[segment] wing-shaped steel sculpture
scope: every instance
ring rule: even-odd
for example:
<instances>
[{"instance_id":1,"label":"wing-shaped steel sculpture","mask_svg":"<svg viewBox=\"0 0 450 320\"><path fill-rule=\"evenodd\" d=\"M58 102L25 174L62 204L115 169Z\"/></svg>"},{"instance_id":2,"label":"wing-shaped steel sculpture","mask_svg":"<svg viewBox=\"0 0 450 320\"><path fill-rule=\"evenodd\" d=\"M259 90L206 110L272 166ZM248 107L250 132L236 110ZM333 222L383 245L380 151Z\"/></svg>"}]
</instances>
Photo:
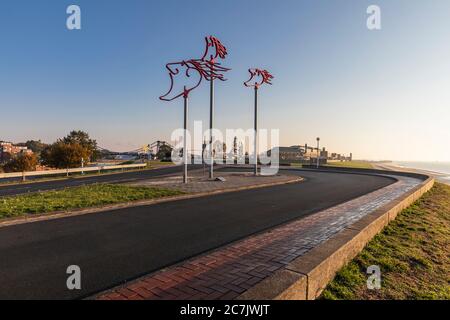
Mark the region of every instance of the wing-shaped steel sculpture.
<instances>
[{"instance_id":1,"label":"wing-shaped steel sculpture","mask_svg":"<svg viewBox=\"0 0 450 320\"><path fill-rule=\"evenodd\" d=\"M268 70L262 69L252 68L254 69L249 69L250 77L250 79L243 83L247 87L254 87L259 88L261 85L266 84L272 85L272 80L274 79L273 74L272 76Z\"/></svg>"}]
</instances>

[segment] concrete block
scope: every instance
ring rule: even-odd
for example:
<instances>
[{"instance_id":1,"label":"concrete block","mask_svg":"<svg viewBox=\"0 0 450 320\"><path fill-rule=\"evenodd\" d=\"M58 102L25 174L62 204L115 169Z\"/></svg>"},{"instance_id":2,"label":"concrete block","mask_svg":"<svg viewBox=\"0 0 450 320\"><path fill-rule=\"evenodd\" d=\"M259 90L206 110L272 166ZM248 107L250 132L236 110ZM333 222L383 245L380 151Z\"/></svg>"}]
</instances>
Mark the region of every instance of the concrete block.
<instances>
[{"instance_id":1,"label":"concrete block","mask_svg":"<svg viewBox=\"0 0 450 320\"><path fill-rule=\"evenodd\" d=\"M239 300L306 300L307 292L307 277L304 275L287 270L280 270L275 273L247 291L237 298Z\"/></svg>"}]
</instances>

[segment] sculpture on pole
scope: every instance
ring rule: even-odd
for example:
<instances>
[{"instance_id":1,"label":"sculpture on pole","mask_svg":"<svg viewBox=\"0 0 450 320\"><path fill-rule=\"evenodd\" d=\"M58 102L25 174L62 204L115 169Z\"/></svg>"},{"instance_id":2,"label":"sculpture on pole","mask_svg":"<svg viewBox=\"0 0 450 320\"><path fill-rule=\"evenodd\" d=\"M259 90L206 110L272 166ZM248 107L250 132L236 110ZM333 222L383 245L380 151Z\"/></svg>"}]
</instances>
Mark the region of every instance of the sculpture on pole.
<instances>
[{"instance_id":1,"label":"sculpture on pole","mask_svg":"<svg viewBox=\"0 0 450 320\"><path fill-rule=\"evenodd\" d=\"M160 100L167 101L172 101L178 98L183 97L184 101L184 134L183 157L184 166L183 171L183 183L188 183L188 153L187 146L188 148L187 139L188 115L188 110L189 96L190 92L199 87L202 81L205 76L205 72L210 72L205 70L203 66L195 60L187 60L189 61L184 61L169 63L165 66L168 71L170 79L170 87L167 93L159 98ZM185 68L184 74L187 78L191 78L192 72L196 72L198 75L198 82L194 82L193 86L184 86L182 92L177 92L172 96L171 96L173 89L174 91L175 76L180 74L180 68Z\"/></svg>"},{"instance_id":2,"label":"sculpture on pole","mask_svg":"<svg viewBox=\"0 0 450 320\"><path fill-rule=\"evenodd\" d=\"M224 59L227 54L226 49L217 38L211 36L205 38L206 42L206 48L202 58L198 59L182 60L183 61L168 63L166 66L170 79L170 87L167 93L158 98L164 101L172 101L181 97L184 99L184 138L183 155L184 167L183 182L187 183L188 179L187 170L188 161L187 142L188 111L189 95L192 91L199 87L204 79L211 82L211 108L210 123L211 139L210 143L211 147L211 166L214 165L213 157L212 138L213 117L214 99L213 84L214 80L226 81L223 73L231 69L222 67L220 63L216 62L216 58ZM191 78L195 72L199 80L194 82L191 86L184 86L182 92L174 92L175 78L178 75L183 75L187 78ZM216 49L212 55L210 49ZM180 71L184 67L184 74ZM211 176L213 171L213 167L211 167Z\"/></svg>"},{"instance_id":3,"label":"sculpture on pole","mask_svg":"<svg viewBox=\"0 0 450 320\"><path fill-rule=\"evenodd\" d=\"M257 142L258 134L257 129L258 131L258 123L257 119L258 109L258 91L260 87L264 84L272 85L272 81L274 77L266 70L260 69L254 68L256 69L249 69L250 79L243 83L247 87L254 87L254 111L255 109L254 116L254 149L255 163L254 172L255 176L258 175L258 146Z\"/></svg>"},{"instance_id":4,"label":"sculpture on pole","mask_svg":"<svg viewBox=\"0 0 450 320\"><path fill-rule=\"evenodd\" d=\"M232 70L224 67L216 60L221 59L225 59L228 54L226 47L216 37L210 36L209 37L205 37L206 45L205 51L200 61L206 64L206 66L209 70L209 72L205 77L206 80L210 82L210 153L210 160L211 162L210 167L209 178L212 179L214 178L214 159L213 140L214 118L214 106L215 102L214 97L215 94L214 89L214 80L226 81L223 73ZM211 50L216 50L211 54L210 52Z\"/></svg>"}]
</instances>

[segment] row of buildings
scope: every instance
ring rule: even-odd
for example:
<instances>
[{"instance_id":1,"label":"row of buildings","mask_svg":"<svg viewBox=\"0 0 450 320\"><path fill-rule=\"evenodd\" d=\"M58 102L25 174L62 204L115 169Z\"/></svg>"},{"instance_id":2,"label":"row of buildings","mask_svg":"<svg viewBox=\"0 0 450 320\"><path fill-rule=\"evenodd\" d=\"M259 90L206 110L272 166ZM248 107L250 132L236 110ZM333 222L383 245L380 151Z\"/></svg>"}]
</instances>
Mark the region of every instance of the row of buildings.
<instances>
[{"instance_id":1,"label":"row of buildings","mask_svg":"<svg viewBox=\"0 0 450 320\"><path fill-rule=\"evenodd\" d=\"M33 152L25 146L14 145L13 143L0 141L0 164L5 163L12 159L15 156L19 154L32 154Z\"/></svg>"},{"instance_id":2,"label":"row of buildings","mask_svg":"<svg viewBox=\"0 0 450 320\"><path fill-rule=\"evenodd\" d=\"M320 150L314 147L308 146L308 143L302 146L298 145L289 147L279 147L279 155L280 163L299 163L306 164L316 162L318 157L321 163L325 164L329 161L352 161L353 155L346 156L342 154L335 153L331 153L324 148Z\"/></svg>"}]
</instances>

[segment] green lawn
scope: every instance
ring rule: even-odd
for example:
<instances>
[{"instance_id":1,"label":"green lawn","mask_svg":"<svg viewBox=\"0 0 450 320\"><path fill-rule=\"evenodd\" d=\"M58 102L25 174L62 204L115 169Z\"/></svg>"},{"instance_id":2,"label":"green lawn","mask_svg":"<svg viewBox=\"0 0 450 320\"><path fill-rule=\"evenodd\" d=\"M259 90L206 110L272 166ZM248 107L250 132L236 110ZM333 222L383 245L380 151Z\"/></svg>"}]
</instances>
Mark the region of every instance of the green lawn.
<instances>
[{"instance_id":1,"label":"green lawn","mask_svg":"<svg viewBox=\"0 0 450 320\"><path fill-rule=\"evenodd\" d=\"M147 161L147 167L150 168L157 168L169 166L173 166L174 164L173 162L169 161L170 162L165 162L157 160L153 160L151 161Z\"/></svg>"},{"instance_id":2,"label":"green lawn","mask_svg":"<svg viewBox=\"0 0 450 320\"><path fill-rule=\"evenodd\" d=\"M372 169L373 167L369 162L363 161L349 161L345 162L335 162L329 163L325 166L332 167L338 167L357 168L368 169Z\"/></svg>"},{"instance_id":3,"label":"green lawn","mask_svg":"<svg viewBox=\"0 0 450 320\"><path fill-rule=\"evenodd\" d=\"M0 198L0 218L5 218L16 217L28 214L36 214L75 209L92 207L110 204L124 203L141 200L153 199L182 194L180 191L169 190L160 188L136 187L120 185L102 184L93 185L69 188L63 190L51 191L8 197Z\"/></svg>"},{"instance_id":4,"label":"green lawn","mask_svg":"<svg viewBox=\"0 0 450 320\"><path fill-rule=\"evenodd\" d=\"M330 162L327 164L323 166L327 167L346 168L356 168L369 169L373 169L373 166L369 163L371 162L361 161L348 161L346 162ZM302 167L303 165L299 163L291 163L290 165L293 167Z\"/></svg>"},{"instance_id":5,"label":"green lawn","mask_svg":"<svg viewBox=\"0 0 450 320\"><path fill-rule=\"evenodd\" d=\"M380 234L374 238L356 258L340 271L322 294L322 299L445 299L450 300L450 186L437 183L433 189L413 205L404 211ZM381 268L382 286L381 290L368 290L366 284L368 275L366 273L367 267L377 265Z\"/></svg>"}]
</instances>

